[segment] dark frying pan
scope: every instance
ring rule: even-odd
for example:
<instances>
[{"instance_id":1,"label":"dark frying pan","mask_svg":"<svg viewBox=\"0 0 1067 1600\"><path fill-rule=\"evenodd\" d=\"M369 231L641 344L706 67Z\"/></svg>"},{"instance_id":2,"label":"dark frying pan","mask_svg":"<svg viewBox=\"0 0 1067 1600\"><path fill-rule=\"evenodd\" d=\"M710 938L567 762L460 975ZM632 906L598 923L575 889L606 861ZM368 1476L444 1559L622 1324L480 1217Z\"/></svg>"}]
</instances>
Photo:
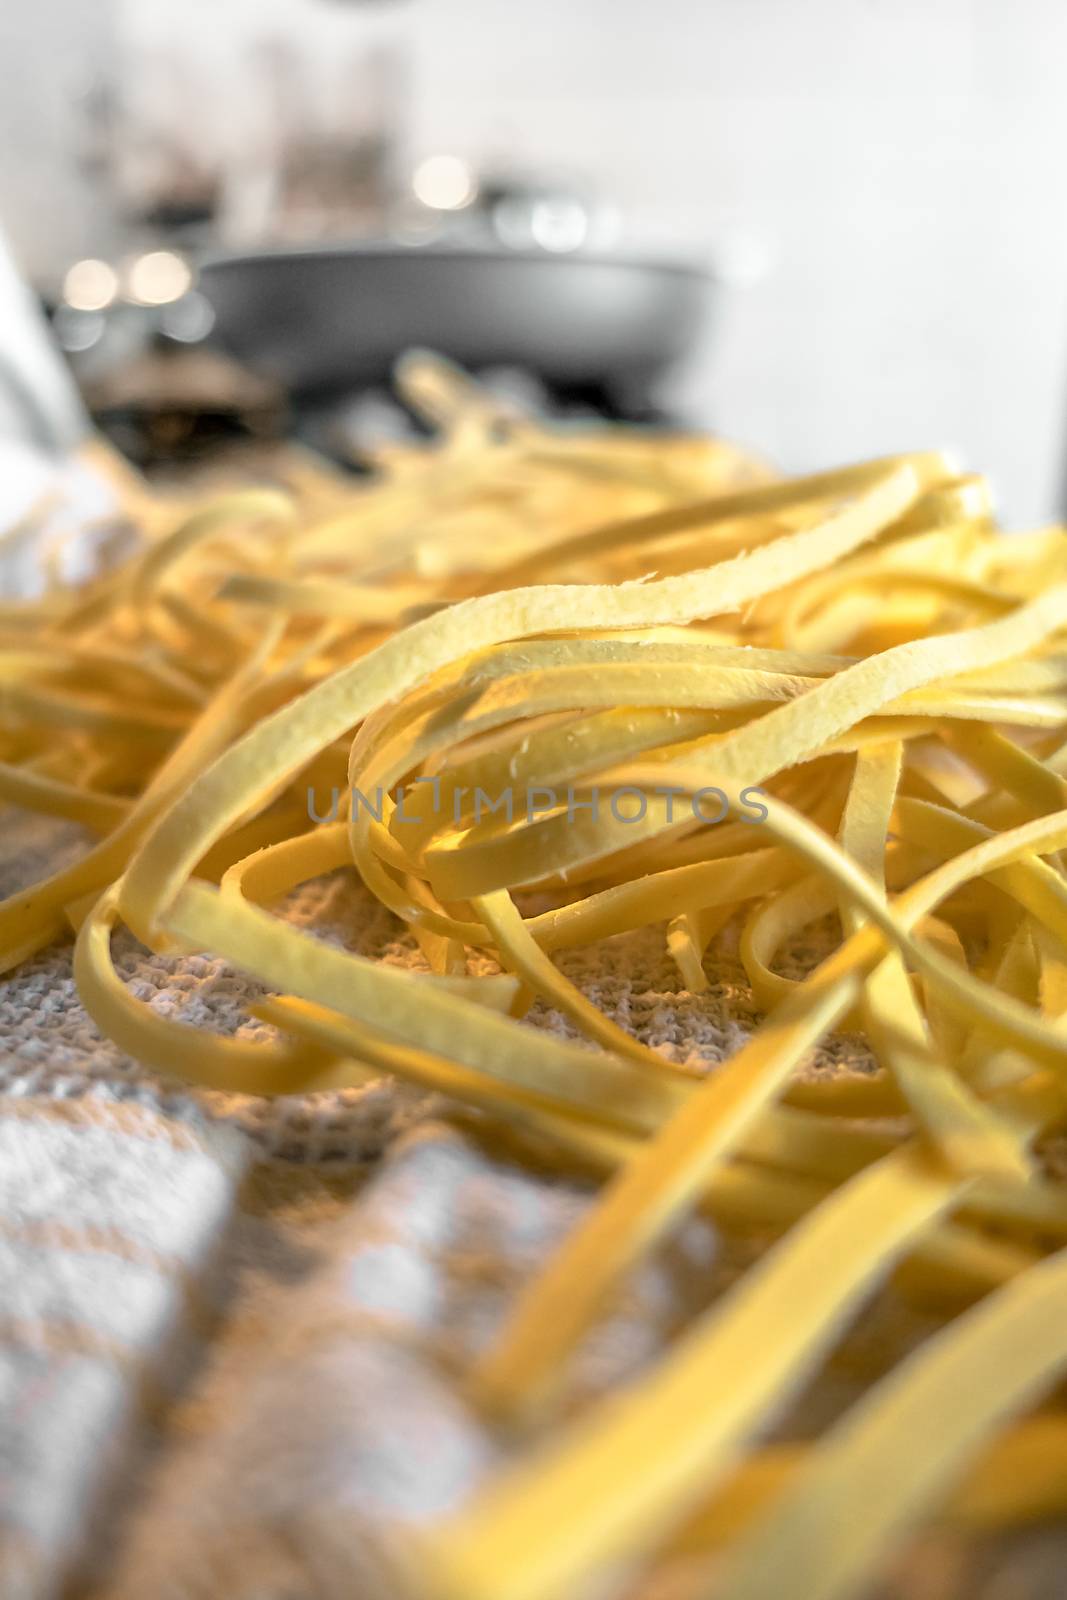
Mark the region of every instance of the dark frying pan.
<instances>
[{"instance_id":1,"label":"dark frying pan","mask_svg":"<svg viewBox=\"0 0 1067 1600\"><path fill-rule=\"evenodd\" d=\"M216 312L215 340L247 366L280 381L295 398L325 398L386 383L396 356L411 345L435 349L475 371L496 366L517 366L536 374L556 394L638 398L687 351L708 312L712 279L693 267L568 255L389 247L317 247L214 256L201 265L201 287Z\"/></svg>"}]
</instances>

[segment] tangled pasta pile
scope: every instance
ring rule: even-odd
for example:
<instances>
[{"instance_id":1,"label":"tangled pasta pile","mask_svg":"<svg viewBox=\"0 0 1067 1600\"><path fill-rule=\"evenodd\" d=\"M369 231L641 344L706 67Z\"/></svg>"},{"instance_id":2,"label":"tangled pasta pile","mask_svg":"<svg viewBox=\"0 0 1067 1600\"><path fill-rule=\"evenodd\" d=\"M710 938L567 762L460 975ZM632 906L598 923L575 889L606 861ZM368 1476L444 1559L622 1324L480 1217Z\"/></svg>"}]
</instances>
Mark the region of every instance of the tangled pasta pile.
<instances>
[{"instance_id":1,"label":"tangled pasta pile","mask_svg":"<svg viewBox=\"0 0 1067 1600\"><path fill-rule=\"evenodd\" d=\"M982 1528L1065 1510L1067 1421L1053 1405L1034 1413L1067 1361L1067 1193L1041 1155L1067 1107L1067 538L1059 529L1006 540L994 527L986 486L932 452L782 482L727 445L618 429L549 427L511 413L432 358L408 358L399 379L438 432L430 444L386 450L361 484L290 452L278 458L278 487L199 495L184 507L126 486L142 546L88 587L2 609L3 799L87 826L98 840L74 865L0 904L0 955L7 970L74 928L77 987L99 1029L149 1066L210 1088L287 1095L361 1083L386 1071L468 1103L604 1179L597 1204L521 1296L470 1389L490 1416L540 1441L472 1506L395 1559L394 1584L422 1600L573 1600L672 1547L708 1556L696 1593L722 1600L845 1600L916 1521L935 1515ZM629 1388L554 1427L570 1357L632 1267L693 1207L778 1235L758 1263ZM678 1066L623 1030L563 976L552 953L659 923L685 988L701 991L719 939L734 936L764 1022L727 1062ZM940 1299L945 1324L810 1447L759 1444L877 1286L892 1273ZM110 961L118 923L156 951L212 950L273 992L249 1010L275 1030L266 1037L217 1037L161 1015L129 992ZM302 882L350 865L422 946L426 974L373 963L292 925L269 908ZM798 1069L836 1029L863 1031L873 1070L808 1079ZM826 919L835 931L825 957L801 980L775 969L791 940ZM521 1020L535 996L569 1017L590 1043L569 1042ZM499 975L470 975L472 949L496 958Z\"/></svg>"}]
</instances>

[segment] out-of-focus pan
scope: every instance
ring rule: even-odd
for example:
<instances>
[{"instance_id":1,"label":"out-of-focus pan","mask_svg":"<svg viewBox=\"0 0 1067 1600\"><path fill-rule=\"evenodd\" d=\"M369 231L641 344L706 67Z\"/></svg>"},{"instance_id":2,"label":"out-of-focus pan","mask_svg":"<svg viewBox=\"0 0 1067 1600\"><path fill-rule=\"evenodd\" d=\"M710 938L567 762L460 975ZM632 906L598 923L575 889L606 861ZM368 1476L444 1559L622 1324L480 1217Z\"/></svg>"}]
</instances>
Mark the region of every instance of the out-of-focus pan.
<instances>
[{"instance_id":1,"label":"out-of-focus pan","mask_svg":"<svg viewBox=\"0 0 1067 1600\"><path fill-rule=\"evenodd\" d=\"M215 339L240 361L283 384L296 397L325 397L385 384L397 354L414 344L435 349L473 370L515 365L537 375L553 392L640 395L685 354L708 314L714 285L710 275L693 267L587 256L416 248L320 246L214 256L201 264L201 287L216 312Z\"/></svg>"}]
</instances>

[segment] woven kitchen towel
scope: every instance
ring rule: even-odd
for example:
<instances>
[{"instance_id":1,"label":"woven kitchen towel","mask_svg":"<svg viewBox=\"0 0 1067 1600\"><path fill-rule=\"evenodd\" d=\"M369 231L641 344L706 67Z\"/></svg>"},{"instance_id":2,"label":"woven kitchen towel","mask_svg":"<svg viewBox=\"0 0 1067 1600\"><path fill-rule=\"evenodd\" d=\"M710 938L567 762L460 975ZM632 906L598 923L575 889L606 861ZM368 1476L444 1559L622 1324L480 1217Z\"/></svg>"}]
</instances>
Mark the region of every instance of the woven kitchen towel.
<instances>
[{"instance_id":1,"label":"woven kitchen towel","mask_svg":"<svg viewBox=\"0 0 1067 1600\"><path fill-rule=\"evenodd\" d=\"M189 1428L175 1415L176 1449L166 1458L128 1540L113 1600L152 1595L155 1600L287 1600L298 1595L337 1600L378 1593L366 1567L385 1538L406 1544L420 1526L456 1508L500 1461L506 1448L465 1400L465 1382L523 1280L541 1264L590 1203L588 1185L517 1166L449 1126L429 1122L401 1139L378 1176L326 1231L320 1264L302 1285L259 1306L273 1324L269 1344L232 1335L208 1387L191 1403L201 1425ZM579 1355L570 1403L582 1404L631 1375L714 1292L718 1240L709 1222L695 1217L646 1265Z\"/></svg>"},{"instance_id":2,"label":"woven kitchen towel","mask_svg":"<svg viewBox=\"0 0 1067 1600\"><path fill-rule=\"evenodd\" d=\"M95 1095L72 1099L22 1097L0 1099L0 1592L6 1600L40 1600L59 1591L76 1558L99 1534L110 1512L109 1499L129 1467L144 1410L163 1400L180 1375L187 1347L207 1303L203 1291L230 1219L249 1147L233 1130L204 1127Z\"/></svg>"},{"instance_id":3,"label":"woven kitchen towel","mask_svg":"<svg viewBox=\"0 0 1067 1600\"><path fill-rule=\"evenodd\" d=\"M516 1441L494 1431L467 1401L467 1379L521 1286L591 1203L592 1185L499 1147L487 1129L429 1121L401 1136L362 1190L346 1193L342 1172L335 1175L334 1204L321 1196L288 1238L311 1258L298 1278L277 1268L247 1283L195 1384L171 1414L161 1448L106 1584L92 1600L397 1600L394 1575L425 1524L450 1510L506 1465ZM575 1357L568 1403L573 1410L594 1402L656 1360L680 1328L723 1292L765 1241L724 1238L703 1218L684 1223L629 1282ZM863 1600L1062 1600L1067 1536L1061 1528L966 1544L943 1533L915 1541ZM781 1435L810 1438L858 1397L871 1374L929 1332L937 1319L878 1296L809 1392L777 1420ZM577 1600L715 1600L706 1561L669 1557L623 1583L574 1594ZM288 1168L287 1199L268 1195L281 1170L265 1175L262 1215L273 1227L313 1175L308 1166ZM239 1250L247 1260L261 1247L248 1235Z\"/></svg>"}]
</instances>

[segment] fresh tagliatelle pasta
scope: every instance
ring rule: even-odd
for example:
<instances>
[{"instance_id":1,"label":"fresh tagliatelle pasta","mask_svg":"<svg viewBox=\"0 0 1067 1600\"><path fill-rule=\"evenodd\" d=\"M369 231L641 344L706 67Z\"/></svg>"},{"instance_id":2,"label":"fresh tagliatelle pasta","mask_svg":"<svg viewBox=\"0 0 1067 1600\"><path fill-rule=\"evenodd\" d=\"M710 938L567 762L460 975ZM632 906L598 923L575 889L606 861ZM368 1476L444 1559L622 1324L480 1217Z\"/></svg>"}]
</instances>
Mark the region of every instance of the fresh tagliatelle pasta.
<instances>
[{"instance_id":1,"label":"fresh tagliatelle pasta","mask_svg":"<svg viewBox=\"0 0 1067 1600\"><path fill-rule=\"evenodd\" d=\"M386 1072L472 1107L486 1138L498 1130L602 1184L582 1221L516 1298L466 1390L511 1447L514 1465L456 1515L383 1553L383 1590L415 1600L569 1600L630 1593L655 1563L683 1552L706 1600L849 1600L919 1523L983 1530L1067 1512L1067 1420L1054 1397L1067 1360L1067 1191L1053 1160L1067 1102L1067 533L1001 534L984 483L932 451L784 480L726 444L632 427L542 423L492 399L442 362L419 354L402 362L397 382L435 430L429 443L386 447L358 479L291 447L273 457L270 483L156 494L110 465L139 539L132 554L85 586L0 608L0 800L86 829L93 841L73 864L0 903L0 958L6 971L73 932L77 990L99 1030L151 1069L230 1093L294 1095L361 1084ZM634 1268L694 1209L765 1239L759 1258L637 1378L577 1413L566 1401L573 1356ZM738 950L761 1019L727 1060L677 1062L608 1016L560 970L557 952L657 927L684 989L699 996L723 951ZM941 1326L813 1440L766 1440L886 1281L936 1309ZM112 962L112 934L123 925L157 952L212 951L268 991L247 1012L273 1031L224 1038L161 1014L133 994ZM295 887L347 867L408 930L424 958L421 972L367 960L285 920L279 905ZM870 1069L809 1074L812 1054L840 1029L865 1040ZM568 1019L573 1039L524 1019L535 998ZM804 972L783 958L800 938L822 953Z\"/></svg>"}]
</instances>

